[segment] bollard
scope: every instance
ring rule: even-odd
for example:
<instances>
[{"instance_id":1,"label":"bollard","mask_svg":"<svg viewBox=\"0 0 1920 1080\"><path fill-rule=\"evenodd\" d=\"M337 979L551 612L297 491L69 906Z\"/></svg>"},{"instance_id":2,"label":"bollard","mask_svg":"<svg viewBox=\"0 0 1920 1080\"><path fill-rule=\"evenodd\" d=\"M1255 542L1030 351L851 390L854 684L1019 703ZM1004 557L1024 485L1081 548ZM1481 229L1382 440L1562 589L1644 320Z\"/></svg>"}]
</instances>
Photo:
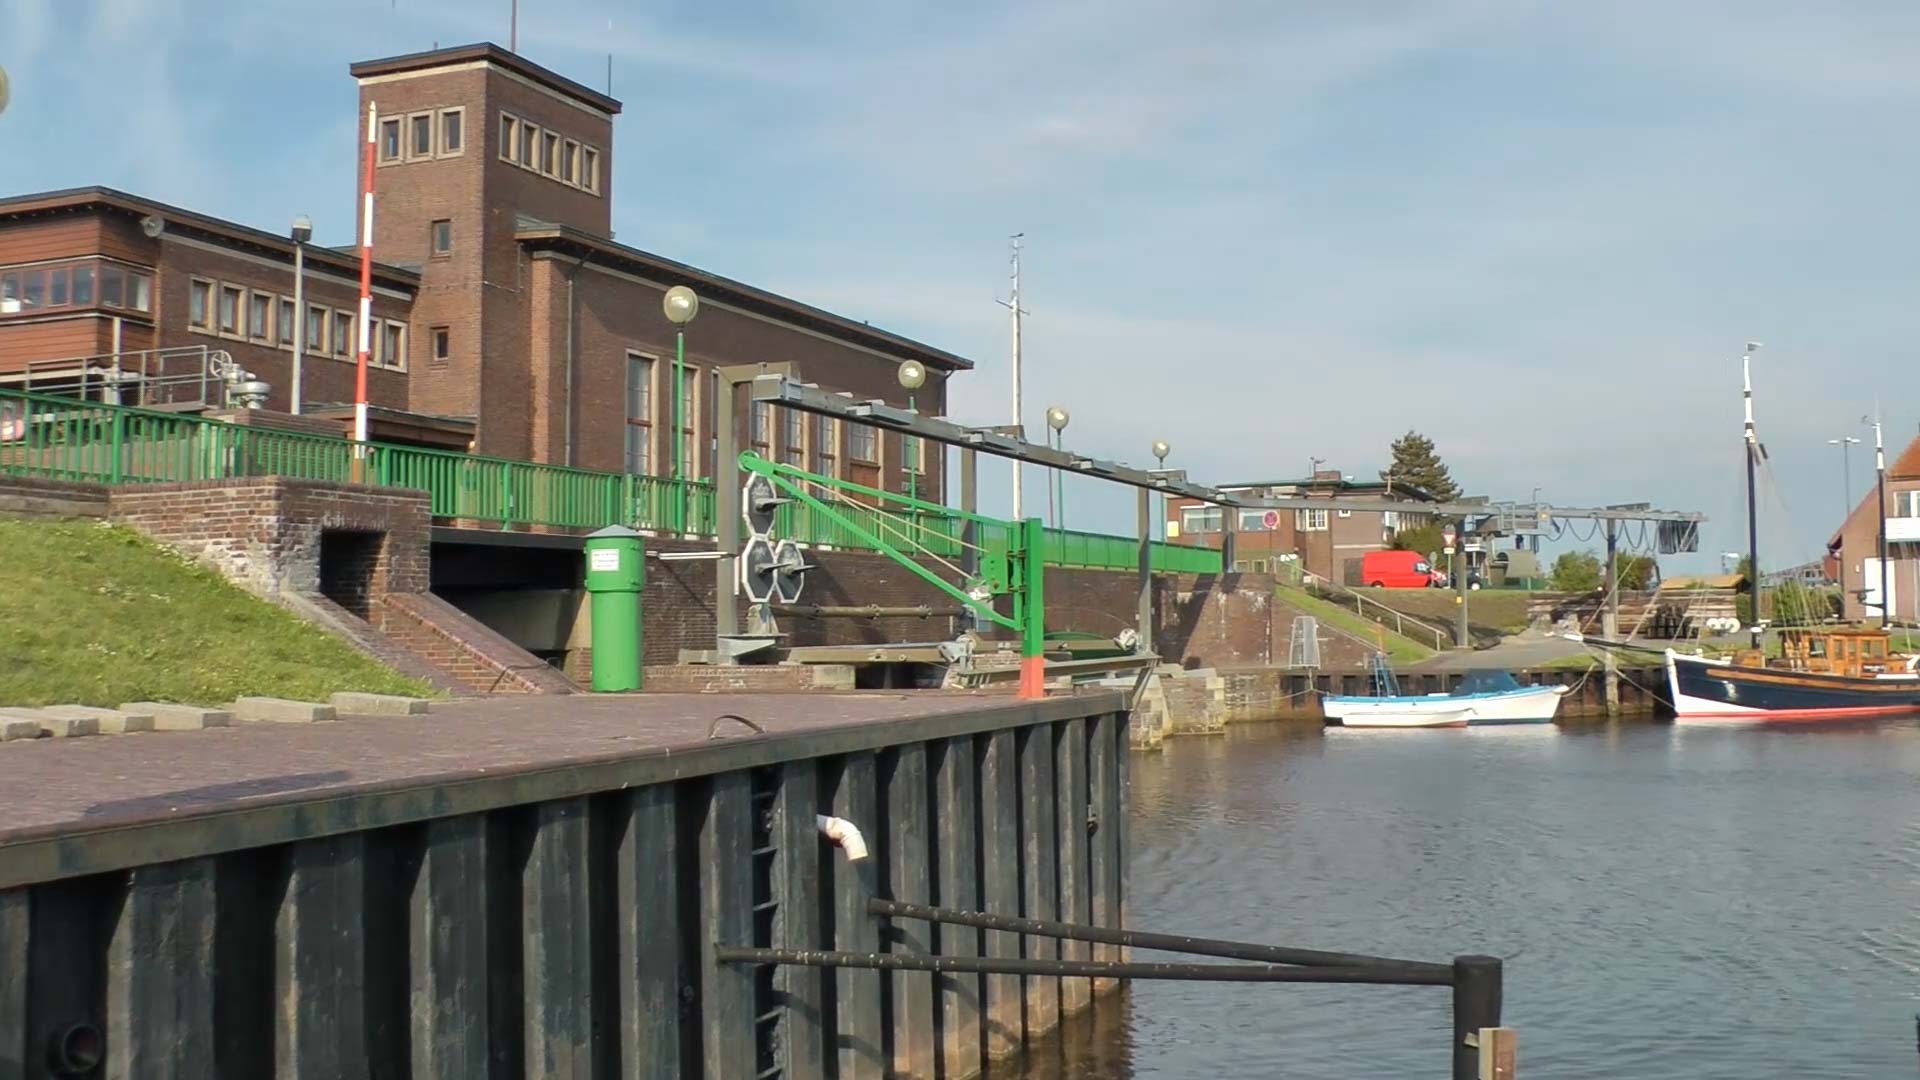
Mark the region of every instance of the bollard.
<instances>
[{"instance_id":1,"label":"bollard","mask_svg":"<svg viewBox=\"0 0 1920 1080\"><path fill-rule=\"evenodd\" d=\"M615 525L590 534L585 541L586 558L585 587L590 596L592 666L591 687L596 692L634 691L641 687L642 640L641 621L641 595L644 585L644 549L640 533Z\"/></svg>"},{"instance_id":2,"label":"bollard","mask_svg":"<svg viewBox=\"0 0 1920 1080\"><path fill-rule=\"evenodd\" d=\"M1478 1035L1481 1029L1499 1027L1501 1023L1502 991L1502 961L1495 957L1471 955L1456 957L1453 962L1453 1080L1479 1080L1481 1058L1478 1046Z\"/></svg>"}]
</instances>

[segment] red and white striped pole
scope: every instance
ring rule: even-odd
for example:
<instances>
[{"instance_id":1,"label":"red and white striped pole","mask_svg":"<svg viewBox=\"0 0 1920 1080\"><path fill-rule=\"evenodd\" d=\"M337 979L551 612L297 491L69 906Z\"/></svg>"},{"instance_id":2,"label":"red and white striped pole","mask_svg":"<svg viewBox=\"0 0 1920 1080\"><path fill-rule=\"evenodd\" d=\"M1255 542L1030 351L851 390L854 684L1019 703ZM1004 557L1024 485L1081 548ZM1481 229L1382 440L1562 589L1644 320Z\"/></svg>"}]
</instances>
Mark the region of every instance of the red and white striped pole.
<instances>
[{"instance_id":1,"label":"red and white striped pole","mask_svg":"<svg viewBox=\"0 0 1920 1080\"><path fill-rule=\"evenodd\" d=\"M368 402L367 377L373 330L371 300L374 188L377 128L377 112L375 104L370 101L369 105L364 155L360 240L361 267L360 272L359 327L354 416L354 440L364 443L368 438Z\"/></svg>"}]
</instances>

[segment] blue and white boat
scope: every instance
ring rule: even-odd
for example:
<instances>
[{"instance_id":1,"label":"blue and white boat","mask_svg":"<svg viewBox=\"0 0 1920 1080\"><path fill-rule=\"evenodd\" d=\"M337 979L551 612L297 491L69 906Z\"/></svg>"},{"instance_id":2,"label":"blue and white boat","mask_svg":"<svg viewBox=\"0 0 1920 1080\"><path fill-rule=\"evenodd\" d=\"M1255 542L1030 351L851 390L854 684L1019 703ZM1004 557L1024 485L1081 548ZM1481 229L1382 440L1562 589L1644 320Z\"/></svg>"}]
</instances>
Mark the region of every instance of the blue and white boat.
<instances>
[{"instance_id":1,"label":"blue and white boat","mask_svg":"<svg viewBox=\"0 0 1920 1080\"><path fill-rule=\"evenodd\" d=\"M1498 670L1469 671L1454 692L1423 695L1399 695L1397 679L1382 657L1375 657L1373 675L1375 694L1367 696L1330 696L1323 699L1323 714L1349 728L1434 728L1551 723L1568 686L1521 686L1508 671Z\"/></svg>"}]
</instances>

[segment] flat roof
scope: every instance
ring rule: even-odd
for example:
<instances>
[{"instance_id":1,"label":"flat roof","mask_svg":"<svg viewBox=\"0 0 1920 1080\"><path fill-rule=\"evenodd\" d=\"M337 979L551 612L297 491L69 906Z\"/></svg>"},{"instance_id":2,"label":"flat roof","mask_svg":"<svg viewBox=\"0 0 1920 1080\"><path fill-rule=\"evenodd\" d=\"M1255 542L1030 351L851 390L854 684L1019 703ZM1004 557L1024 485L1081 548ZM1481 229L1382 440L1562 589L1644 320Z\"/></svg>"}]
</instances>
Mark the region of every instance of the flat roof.
<instances>
[{"instance_id":1,"label":"flat roof","mask_svg":"<svg viewBox=\"0 0 1920 1080\"><path fill-rule=\"evenodd\" d=\"M291 238L103 186L90 186L0 198L0 219L18 218L99 210L136 217L158 216L170 231L178 231L229 246L274 254L292 262L294 246ZM324 267L352 277L359 274L358 254L346 255L324 246L310 243L305 246L305 259L313 266ZM377 261L373 264L375 277L388 286L416 292L420 282L419 272Z\"/></svg>"},{"instance_id":2,"label":"flat roof","mask_svg":"<svg viewBox=\"0 0 1920 1080\"><path fill-rule=\"evenodd\" d=\"M1221 483L1214 486L1222 490L1244 490L1258 488L1285 487L1308 489L1334 490L1342 492L1367 493L1386 492L1390 489L1395 493L1407 493L1413 501L1433 501L1431 495L1423 490L1404 483L1390 485L1384 481L1364 481L1347 479L1309 478L1308 479L1270 480L1251 482Z\"/></svg>"},{"instance_id":3,"label":"flat roof","mask_svg":"<svg viewBox=\"0 0 1920 1080\"><path fill-rule=\"evenodd\" d=\"M620 244L606 237L561 224L523 220L514 237L531 249L555 249L599 259L642 276L671 278L670 283L691 285L704 299L710 298L762 313L824 334L949 371L972 370L973 362L963 357L877 327L650 252Z\"/></svg>"},{"instance_id":4,"label":"flat roof","mask_svg":"<svg viewBox=\"0 0 1920 1080\"><path fill-rule=\"evenodd\" d=\"M495 64L551 89L610 114L620 114L623 105L619 100L552 71L492 42L480 42L360 62L350 65L349 72L356 78L397 74L477 61Z\"/></svg>"}]
</instances>

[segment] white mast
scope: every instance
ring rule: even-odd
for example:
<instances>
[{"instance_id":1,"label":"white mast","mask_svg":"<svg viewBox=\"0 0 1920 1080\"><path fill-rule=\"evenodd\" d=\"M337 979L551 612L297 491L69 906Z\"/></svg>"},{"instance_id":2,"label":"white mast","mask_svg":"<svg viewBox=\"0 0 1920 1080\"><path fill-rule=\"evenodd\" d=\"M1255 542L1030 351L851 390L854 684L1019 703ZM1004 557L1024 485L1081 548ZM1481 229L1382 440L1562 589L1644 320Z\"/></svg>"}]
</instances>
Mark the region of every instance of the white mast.
<instances>
[{"instance_id":1,"label":"white mast","mask_svg":"<svg viewBox=\"0 0 1920 1080\"><path fill-rule=\"evenodd\" d=\"M1023 432L1021 351L1021 324L1023 312L1020 301L1020 260L1022 232L1011 235L1011 299L1002 303L1009 308L1011 315L1012 419L1016 431ZM1023 520L1022 466L1016 459L1012 465L1012 516L1015 521Z\"/></svg>"}]
</instances>

